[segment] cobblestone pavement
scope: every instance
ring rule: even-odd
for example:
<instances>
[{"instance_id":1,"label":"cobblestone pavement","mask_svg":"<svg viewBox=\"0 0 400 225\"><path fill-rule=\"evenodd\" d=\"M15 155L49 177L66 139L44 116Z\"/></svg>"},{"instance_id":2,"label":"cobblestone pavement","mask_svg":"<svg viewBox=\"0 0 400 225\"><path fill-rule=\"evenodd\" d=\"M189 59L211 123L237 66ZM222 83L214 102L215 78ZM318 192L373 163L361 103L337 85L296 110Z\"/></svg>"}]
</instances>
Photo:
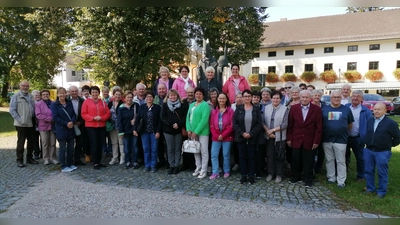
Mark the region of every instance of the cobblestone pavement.
<instances>
[{"instance_id":1,"label":"cobblestone pavement","mask_svg":"<svg viewBox=\"0 0 400 225\"><path fill-rule=\"evenodd\" d=\"M255 185L243 184L239 183L240 174L234 174L227 179L221 178L212 181L207 178L199 179L191 175L192 171L183 171L176 175L167 175L167 169L162 169L155 173L146 172L142 171L143 167L139 169L126 169L121 165L108 166L99 170L94 170L90 163L85 166L80 166L78 170L73 171L69 176L74 179L86 182L131 188L152 190L192 196L200 196L219 199L225 199L248 202L261 203L267 204L273 206L281 206L292 209L297 209L310 210L323 213L344 213L351 217L358 217L375 218L384 216L363 213L342 203L326 188L316 183L312 189L307 189L301 184L290 184L285 180L278 184L271 182L266 183L265 178L256 181ZM17 168L15 160L15 149L16 137L0 138L0 213L5 211L14 203L22 197L38 184L48 177L60 173L59 165L52 165L44 166L43 164L33 165L27 164L26 168ZM103 158L103 163L108 165L110 158Z\"/></svg>"}]
</instances>

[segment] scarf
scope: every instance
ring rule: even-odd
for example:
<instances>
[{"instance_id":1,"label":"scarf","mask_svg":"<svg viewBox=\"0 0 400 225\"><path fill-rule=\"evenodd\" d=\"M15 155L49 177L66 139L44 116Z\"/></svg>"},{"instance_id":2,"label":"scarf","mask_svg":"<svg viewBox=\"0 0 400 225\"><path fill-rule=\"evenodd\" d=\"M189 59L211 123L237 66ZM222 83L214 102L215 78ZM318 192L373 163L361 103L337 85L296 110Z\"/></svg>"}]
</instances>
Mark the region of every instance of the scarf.
<instances>
[{"instance_id":1,"label":"scarf","mask_svg":"<svg viewBox=\"0 0 400 225\"><path fill-rule=\"evenodd\" d=\"M51 102L52 103L50 99L46 100L43 100L50 109Z\"/></svg>"},{"instance_id":2,"label":"scarf","mask_svg":"<svg viewBox=\"0 0 400 225\"><path fill-rule=\"evenodd\" d=\"M181 76L182 79L185 83L184 89L186 92L186 89L190 87L189 80L189 78L190 80L189 75L186 79Z\"/></svg>"},{"instance_id":3,"label":"scarf","mask_svg":"<svg viewBox=\"0 0 400 225\"><path fill-rule=\"evenodd\" d=\"M181 102L177 100L178 101L173 102L169 99L167 99L167 103L168 107L170 110L170 111L174 112L176 109L181 107Z\"/></svg>"}]
</instances>

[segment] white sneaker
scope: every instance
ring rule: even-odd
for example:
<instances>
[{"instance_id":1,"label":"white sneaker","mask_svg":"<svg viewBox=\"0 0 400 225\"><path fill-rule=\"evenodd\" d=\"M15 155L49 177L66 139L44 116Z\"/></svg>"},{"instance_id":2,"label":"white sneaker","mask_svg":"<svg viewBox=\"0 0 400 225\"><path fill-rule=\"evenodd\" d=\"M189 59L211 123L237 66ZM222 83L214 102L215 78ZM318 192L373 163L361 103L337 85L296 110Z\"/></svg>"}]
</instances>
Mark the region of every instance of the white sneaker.
<instances>
[{"instance_id":1,"label":"white sneaker","mask_svg":"<svg viewBox=\"0 0 400 225\"><path fill-rule=\"evenodd\" d=\"M113 165L119 162L118 161L117 159L112 159L109 163L109 165Z\"/></svg>"},{"instance_id":2,"label":"white sneaker","mask_svg":"<svg viewBox=\"0 0 400 225\"><path fill-rule=\"evenodd\" d=\"M268 182L272 180L272 175L269 174L266 179L267 183Z\"/></svg>"},{"instance_id":3,"label":"white sneaker","mask_svg":"<svg viewBox=\"0 0 400 225\"><path fill-rule=\"evenodd\" d=\"M76 166L72 165L68 168L72 168L70 169L75 170L78 168Z\"/></svg>"},{"instance_id":4,"label":"white sneaker","mask_svg":"<svg viewBox=\"0 0 400 225\"><path fill-rule=\"evenodd\" d=\"M121 159L119 163L121 165L125 164L125 160L123 159Z\"/></svg>"},{"instance_id":5,"label":"white sneaker","mask_svg":"<svg viewBox=\"0 0 400 225\"><path fill-rule=\"evenodd\" d=\"M50 165L49 160L44 160L44 165L49 165L49 163Z\"/></svg>"},{"instance_id":6,"label":"white sneaker","mask_svg":"<svg viewBox=\"0 0 400 225\"><path fill-rule=\"evenodd\" d=\"M74 170L69 167L66 167L64 168L60 171L65 172L70 172Z\"/></svg>"},{"instance_id":7,"label":"white sneaker","mask_svg":"<svg viewBox=\"0 0 400 225\"><path fill-rule=\"evenodd\" d=\"M200 172L199 176L197 177L200 179L202 179L206 177L207 176L207 172L203 171L205 172Z\"/></svg>"},{"instance_id":8,"label":"white sneaker","mask_svg":"<svg viewBox=\"0 0 400 225\"><path fill-rule=\"evenodd\" d=\"M275 183L280 183L282 181L282 177L278 175L277 174L275 181Z\"/></svg>"},{"instance_id":9,"label":"white sneaker","mask_svg":"<svg viewBox=\"0 0 400 225\"><path fill-rule=\"evenodd\" d=\"M200 173L201 168L196 168L193 174L191 175L194 176L198 176Z\"/></svg>"},{"instance_id":10,"label":"white sneaker","mask_svg":"<svg viewBox=\"0 0 400 225\"><path fill-rule=\"evenodd\" d=\"M52 159L54 160L51 160L53 164L59 164L59 161L55 160L57 159Z\"/></svg>"}]
</instances>

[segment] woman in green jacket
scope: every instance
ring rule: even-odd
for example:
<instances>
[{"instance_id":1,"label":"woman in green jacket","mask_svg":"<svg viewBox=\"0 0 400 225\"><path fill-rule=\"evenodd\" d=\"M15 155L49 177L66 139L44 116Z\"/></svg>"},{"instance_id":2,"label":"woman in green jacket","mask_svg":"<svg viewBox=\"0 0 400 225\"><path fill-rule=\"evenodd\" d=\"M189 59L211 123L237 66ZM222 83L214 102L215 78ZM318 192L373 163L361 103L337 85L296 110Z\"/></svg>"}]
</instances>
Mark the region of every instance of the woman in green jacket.
<instances>
[{"instance_id":1,"label":"woman in green jacket","mask_svg":"<svg viewBox=\"0 0 400 225\"><path fill-rule=\"evenodd\" d=\"M194 153L196 168L192 175L197 177L201 179L207 176L207 169L209 156L208 152L209 132L210 132L209 127L210 108L204 100L205 92L204 88L198 87L195 90L195 97L196 101L190 104L186 119L186 127L188 134L188 136L199 141L201 144L201 153Z\"/></svg>"}]
</instances>

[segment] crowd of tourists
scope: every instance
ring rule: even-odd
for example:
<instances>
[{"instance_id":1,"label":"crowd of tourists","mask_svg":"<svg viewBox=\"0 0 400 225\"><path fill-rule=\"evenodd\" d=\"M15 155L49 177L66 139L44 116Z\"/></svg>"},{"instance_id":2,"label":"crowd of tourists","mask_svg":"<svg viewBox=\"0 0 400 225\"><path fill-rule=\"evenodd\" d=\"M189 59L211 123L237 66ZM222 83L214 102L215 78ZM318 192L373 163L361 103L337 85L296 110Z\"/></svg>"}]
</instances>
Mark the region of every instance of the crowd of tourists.
<instances>
[{"instance_id":1,"label":"crowd of tourists","mask_svg":"<svg viewBox=\"0 0 400 225\"><path fill-rule=\"evenodd\" d=\"M104 156L109 158L108 166L122 165L126 167L156 173L161 168L167 168L167 174L177 174L191 168L193 177L202 179L208 176L210 180L229 179L233 171L240 171L240 182L253 184L264 176L266 181L279 183L286 178L292 183L303 183L306 188L312 188L315 174L320 173L325 162L327 181L344 189L349 169L351 150L356 158L357 181L366 183L366 194L377 192L378 198L386 195L388 180L388 165L391 155L391 148L400 143L400 134L397 123L385 116L386 106L378 102L374 107L373 113L362 104L364 92L357 90L351 92L351 86L345 84L342 89L330 92L331 102L328 106L321 99L323 92L303 83L298 86L291 82L285 82L283 87L272 90L265 87L258 91L252 91L245 77L239 74L240 66L234 63L231 67L231 75L224 84L214 77L215 71L213 67L206 68L206 79L200 81L198 87L189 76L189 69L186 65L179 68L179 77L173 80L167 67L160 67L159 76L150 92L143 83L138 83L133 91L116 86L112 88L92 86L57 88L57 100L51 102L49 90L33 91L29 93L29 81L21 81L19 91L11 98L10 109L18 135L17 148L17 167L24 167L24 146L27 139L26 163L33 164L60 164L62 172L70 172L90 163L96 170L106 167ZM200 153L182 153L182 143L187 139L200 141ZM375 167L378 171L378 187L375 187ZM56 150L56 139L59 145L58 154Z\"/></svg>"}]
</instances>

